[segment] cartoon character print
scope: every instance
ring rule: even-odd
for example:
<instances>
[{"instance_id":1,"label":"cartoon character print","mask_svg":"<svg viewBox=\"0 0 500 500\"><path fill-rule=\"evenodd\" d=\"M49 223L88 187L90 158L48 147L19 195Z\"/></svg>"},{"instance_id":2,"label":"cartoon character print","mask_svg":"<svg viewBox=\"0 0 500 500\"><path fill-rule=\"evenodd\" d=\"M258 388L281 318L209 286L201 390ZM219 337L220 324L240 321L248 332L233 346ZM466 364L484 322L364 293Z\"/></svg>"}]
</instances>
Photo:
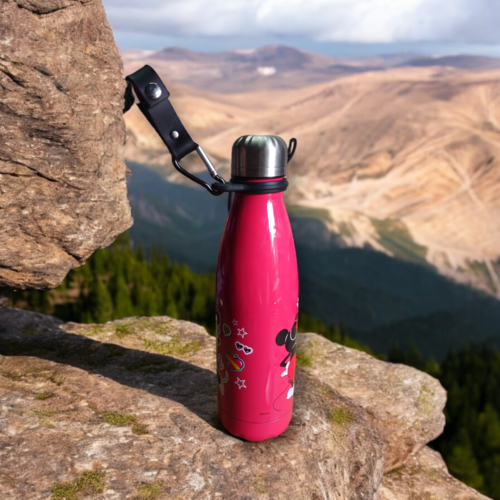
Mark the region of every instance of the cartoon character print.
<instances>
[{"instance_id":1,"label":"cartoon character print","mask_svg":"<svg viewBox=\"0 0 500 500\"><path fill-rule=\"evenodd\" d=\"M219 311L216 308L216 334L217 346L220 346L221 344L221 319Z\"/></svg>"},{"instance_id":2,"label":"cartoon character print","mask_svg":"<svg viewBox=\"0 0 500 500\"><path fill-rule=\"evenodd\" d=\"M217 355L217 366L220 372L221 370L221 373L224 369L224 364L222 356L219 352Z\"/></svg>"},{"instance_id":3,"label":"cartoon character print","mask_svg":"<svg viewBox=\"0 0 500 500\"><path fill-rule=\"evenodd\" d=\"M244 369L245 365L245 362L240 358L238 354L232 353L231 351L227 351L225 357L226 355L226 368L227 368L232 371L240 372Z\"/></svg>"},{"instance_id":4,"label":"cartoon character print","mask_svg":"<svg viewBox=\"0 0 500 500\"><path fill-rule=\"evenodd\" d=\"M234 341L234 345L239 354L231 351L226 351L224 355L219 351L223 349L222 344L224 339L232 336L234 329L234 334L238 329L238 333L242 338L249 333L242 328L237 328L238 324L237 320L233 319L232 323L233 329L227 323L223 323L220 313L216 307L216 328L217 350L217 375L218 387L221 395L224 395L224 386L228 381L230 377L230 372L240 373L245 367L245 362L241 355L247 356L253 353L253 348L238 341ZM235 382L239 389L246 388L246 380L237 378Z\"/></svg>"},{"instance_id":5,"label":"cartoon character print","mask_svg":"<svg viewBox=\"0 0 500 500\"><path fill-rule=\"evenodd\" d=\"M217 384L221 395L224 395L225 391L224 385L228 382L229 378L229 372L225 371L225 367L223 359L221 354L217 352ZM221 317L219 312L216 307L216 330L217 350L221 346L222 326Z\"/></svg>"},{"instance_id":6,"label":"cartoon character print","mask_svg":"<svg viewBox=\"0 0 500 500\"><path fill-rule=\"evenodd\" d=\"M229 376L229 372L226 372L224 377L223 378L219 372L217 372L217 375L218 385L221 395L224 395L224 384L228 382Z\"/></svg>"},{"instance_id":7,"label":"cartoon character print","mask_svg":"<svg viewBox=\"0 0 500 500\"><path fill-rule=\"evenodd\" d=\"M280 366L285 367L285 371L281 375L282 378L288 374L288 368L291 361L296 352L297 338L297 332L298 314L297 314L293 325L290 331L284 329L279 332L276 338L276 343L279 347L285 345L286 351L288 353L280 364Z\"/></svg>"},{"instance_id":8,"label":"cartoon character print","mask_svg":"<svg viewBox=\"0 0 500 500\"><path fill-rule=\"evenodd\" d=\"M224 336L227 337L231 336L232 332L232 331L229 325L225 324L224 323L222 328Z\"/></svg>"},{"instance_id":9,"label":"cartoon character print","mask_svg":"<svg viewBox=\"0 0 500 500\"><path fill-rule=\"evenodd\" d=\"M241 342L236 341L235 344L235 348L240 351L243 351L244 354L249 355L253 353L253 348L250 347L242 344Z\"/></svg>"},{"instance_id":10,"label":"cartoon character print","mask_svg":"<svg viewBox=\"0 0 500 500\"><path fill-rule=\"evenodd\" d=\"M279 346L285 346L287 353L283 360L281 361L280 366L286 369L279 375L282 377L288 377L288 384L275 400L273 406L276 411L281 411L283 395L287 401L294 395L294 381L292 377L290 377L288 372L290 364L296 352L297 340L297 336L298 314L297 314L292 328L289 330L284 329L279 332L276 337L276 344Z\"/></svg>"}]
</instances>

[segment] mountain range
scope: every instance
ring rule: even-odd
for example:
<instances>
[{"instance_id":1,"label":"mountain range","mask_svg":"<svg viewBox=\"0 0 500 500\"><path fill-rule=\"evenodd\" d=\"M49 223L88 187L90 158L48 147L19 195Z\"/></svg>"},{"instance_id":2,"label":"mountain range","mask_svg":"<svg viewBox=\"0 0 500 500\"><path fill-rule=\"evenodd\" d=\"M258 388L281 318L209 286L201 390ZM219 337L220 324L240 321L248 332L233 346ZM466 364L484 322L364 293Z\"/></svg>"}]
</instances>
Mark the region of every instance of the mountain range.
<instances>
[{"instance_id":1,"label":"mountain range","mask_svg":"<svg viewBox=\"0 0 500 500\"><path fill-rule=\"evenodd\" d=\"M334 236L336 247L371 249L397 259L427 267L460 283L467 284L493 295L500 295L500 83L499 59L471 56L417 58L410 56L380 57L357 61L340 61L280 46L256 50L206 55L178 49L168 49L151 53L129 52L124 54L125 69L128 73L146 62L156 68L171 91L171 99L191 134L205 149L223 175L227 176L232 142L241 135L262 133L298 138L298 151L289 168L290 187L286 194L287 207L295 217L318 221ZM129 160L157 170L174 183L186 182L171 168L168 152L136 107L125 116L129 132L126 154ZM184 164L196 172L203 168L196 158L187 158ZM257 68L272 68L277 71L266 74ZM324 242L319 240L314 244L320 250Z\"/></svg>"},{"instance_id":2,"label":"mountain range","mask_svg":"<svg viewBox=\"0 0 500 500\"><path fill-rule=\"evenodd\" d=\"M152 64L161 74L168 75L168 82L183 83L201 90L227 93L252 92L260 90L296 88L328 81L349 75L375 71L381 71L394 67L445 67L469 70L483 70L500 69L500 58L464 55L436 56L417 56L413 54L394 54L358 59L334 59L324 55L313 53L282 45L271 45L256 49L242 49L223 52L197 52L177 47L170 47L160 50L135 50L131 49L122 51L122 57L127 71L132 71L139 64Z\"/></svg>"}]
</instances>

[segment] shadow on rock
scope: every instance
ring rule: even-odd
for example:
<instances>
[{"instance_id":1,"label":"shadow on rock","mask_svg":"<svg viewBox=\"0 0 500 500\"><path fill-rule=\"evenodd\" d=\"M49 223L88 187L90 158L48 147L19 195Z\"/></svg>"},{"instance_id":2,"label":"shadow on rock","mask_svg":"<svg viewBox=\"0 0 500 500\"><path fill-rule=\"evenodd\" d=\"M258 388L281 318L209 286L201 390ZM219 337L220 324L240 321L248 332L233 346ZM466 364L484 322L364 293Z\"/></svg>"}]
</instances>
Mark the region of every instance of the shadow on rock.
<instances>
[{"instance_id":1,"label":"shadow on rock","mask_svg":"<svg viewBox=\"0 0 500 500\"><path fill-rule=\"evenodd\" d=\"M36 330L22 322L25 312L7 308L0 310L0 355L11 356L32 356L79 368L110 379L127 386L146 391L156 396L164 397L181 404L215 428L224 430L217 415L216 374L210 371L174 357L123 347L115 344L105 343L83 336L69 333L60 328L61 323L53 318L37 314ZM29 313L33 324L34 313Z\"/></svg>"}]
</instances>

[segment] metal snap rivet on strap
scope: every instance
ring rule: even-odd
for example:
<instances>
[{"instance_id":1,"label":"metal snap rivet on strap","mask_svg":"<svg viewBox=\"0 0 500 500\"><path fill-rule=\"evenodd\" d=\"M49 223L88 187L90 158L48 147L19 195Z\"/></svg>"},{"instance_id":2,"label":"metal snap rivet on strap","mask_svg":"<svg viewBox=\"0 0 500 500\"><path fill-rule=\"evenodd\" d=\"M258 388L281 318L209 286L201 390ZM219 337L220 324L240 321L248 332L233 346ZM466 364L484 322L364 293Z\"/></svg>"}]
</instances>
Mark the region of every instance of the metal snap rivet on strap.
<instances>
[{"instance_id":1,"label":"metal snap rivet on strap","mask_svg":"<svg viewBox=\"0 0 500 500\"><path fill-rule=\"evenodd\" d=\"M170 134L171 139L176 140L179 136L179 132L174 130Z\"/></svg>"},{"instance_id":2,"label":"metal snap rivet on strap","mask_svg":"<svg viewBox=\"0 0 500 500\"><path fill-rule=\"evenodd\" d=\"M150 83L146 86L145 91L146 95L151 99L155 100L159 98L162 94L162 91L159 85L153 82L151 83Z\"/></svg>"}]
</instances>

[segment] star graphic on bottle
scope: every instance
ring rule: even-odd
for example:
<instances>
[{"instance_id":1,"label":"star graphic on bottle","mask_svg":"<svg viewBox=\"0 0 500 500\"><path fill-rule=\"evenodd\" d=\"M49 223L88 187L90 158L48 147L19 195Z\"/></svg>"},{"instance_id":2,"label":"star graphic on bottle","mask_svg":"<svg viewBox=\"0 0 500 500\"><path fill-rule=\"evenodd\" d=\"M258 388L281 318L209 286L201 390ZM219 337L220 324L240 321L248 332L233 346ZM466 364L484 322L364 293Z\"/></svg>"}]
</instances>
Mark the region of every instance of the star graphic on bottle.
<instances>
[{"instance_id":1,"label":"star graphic on bottle","mask_svg":"<svg viewBox=\"0 0 500 500\"><path fill-rule=\"evenodd\" d=\"M232 322L234 326L238 325L238 321L234 319L233 320Z\"/></svg>"},{"instance_id":2,"label":"star graphic on bottle","mask_svg":"<svg viewBox=\"0 0 500 500\"><path fill-rule=\"evenodd\" d=\"M236 334L242 336L243 339L244 337L248 332L245 332L245 329L243 328L238 328L238 333Z\"/></svg>"},{"instance_id":3,"label":"star graphic on bottle","mask_svg":"<svg viewBox=\"0 0 500 500\"><path fill-rule=\"evenodd\" d=\"M245 380L242 380L238 377L234 384L237 384L240 390L242 388L247 388L245 384Z\"/></svg>"}]
</instances>

